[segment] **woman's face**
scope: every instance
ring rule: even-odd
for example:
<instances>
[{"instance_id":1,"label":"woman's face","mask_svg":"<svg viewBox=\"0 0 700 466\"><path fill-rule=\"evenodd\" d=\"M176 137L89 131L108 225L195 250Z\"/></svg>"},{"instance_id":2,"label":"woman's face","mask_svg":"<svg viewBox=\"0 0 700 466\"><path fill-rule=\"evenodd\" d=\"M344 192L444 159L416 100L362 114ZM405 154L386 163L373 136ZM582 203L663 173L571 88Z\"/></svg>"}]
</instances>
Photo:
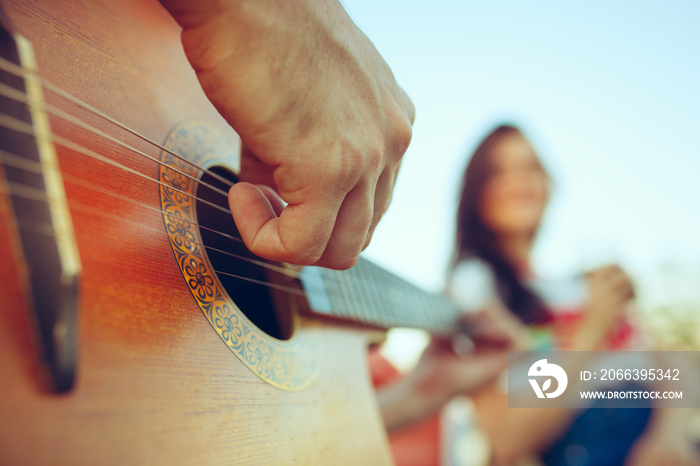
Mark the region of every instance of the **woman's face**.
<instances>
[{"instance_id":1,"label":"woman's face","mask_svg":"<svg viewBox=\"0 0 700 466\"><path fill-rule=\"evenodd\" d=\"M493 146L490 156L491 174L482 194L480 213L483 221L495 234L506 235L531 234L537 229L548 200L548 178L528 141L518 133L502 136Z\"/></svg>"}]
</instances>

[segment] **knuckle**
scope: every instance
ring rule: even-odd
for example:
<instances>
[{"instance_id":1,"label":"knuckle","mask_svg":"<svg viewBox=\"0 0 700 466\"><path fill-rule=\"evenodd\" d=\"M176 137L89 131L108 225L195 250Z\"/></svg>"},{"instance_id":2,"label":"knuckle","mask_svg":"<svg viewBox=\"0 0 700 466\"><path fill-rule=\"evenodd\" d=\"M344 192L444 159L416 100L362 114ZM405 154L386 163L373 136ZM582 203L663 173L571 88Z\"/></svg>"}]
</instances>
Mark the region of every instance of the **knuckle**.
<instances>
[{"instance_id":1,"label":"knuckle","mask_svg":"<svg viewBox=\"0 0 700 466\"><path fill-rule=\"evenodd\" d=\"M340 270L346 270L351 268L356 265L359 260L359 255L355 255L355 256L350 257L340 260L335 264L335 268L339 269Z\"/></svg>"},{"instance_id":2,"label":"knuckle","mask_svg":"<svg viewBox=\"0 0 700 466\"><path fill-rule=\"evenodd\" d=\"M353 267L358 261L361 253L363 249L368 229L360 231L346 232L342 241L336 242L333 247L326 251L328 255L325 259L330 263L333 268L343 270Z\"/></svg>"},{"instance_id":3,"label":"knuckle","mask_svg":"<svg viewBox=\"0 0 700 466\"><path fill-rule=\"evenodd\" d=\"M379 201L376 209L375 210L375 217L376 215L375 223L379 221L379 220L388 210L391 204L392 198L391 192L386 198Z\"/></svg>"},{"instance_id":4,"label":"knuckle","mask_svg":"<svg viewBox=\"0 0 700 466\"><path fill-rule=\"evenodd\" d=\"M331 159L327 166L326 171L329 182L333 188L341 191L347 193L355 186L368 164L367 158L363 155L362 150L357 147L347 147L340 150L339 154Z\"/></svg>"},{"instance_id":5,"label":"knuckle","mask_svg":"<svg viewBox=\"0 0 700 466\"><path fill-rule=\"evenodd\" d=\"M407 116L402 116L394 119L391 129L390 136L388 143L388 152L397 163L407 150L412 139L413 131L411 121Z\"/></svg>"},{"instance_id":6,"label":"knuckle","mask_svg":"<svg viewBox=\"0 0 700 466\"><path fill-rule=\"evenodd\" d=\"M195 71L199 74L211 73L223 62L228 58L228 50L218 46L209 39L206 27L197 27L199 28L184 29L181 35L181 40L188 59Z\"/></svg>"},{"instance_id":7,"label":"knuckle","mask_svg":"<svg viewBox=\"0 0 700 466\"><path fill-rule=\"evenodd\" d=\"M363 238L368 234L373 225L374 215L372 206L365 206L365 212L360 217L357 221L356 226L354 229L354 232L357 239L353 242L361 243Z\"/></svg>"},{"instance_id":8,"label":"knuckle","mask_svg":"<svg viewBox=\"0 0 700 466\"><path fill-rule=\"evenodd\" d=\"M308 249L310 250L294 251L290 251L286 262L290 262L294 264L301 265L312 265L317 263L320 259L322 255L322 252L320 253L314 250Z\"/></svg>"},{"instance_id":9,"label":"knuckle","mask_svg":"<svg viewBox=\"0 0 700 466\"><path fill-rule=\"evenodd\" d=\"M312 265L319 261L324 251L327 242L321 236L312 236L300 237L295 235L291 237L281 234L280 239L284 249L284 261L300 265Z\"/></svg>"},{"instance_id":10,"label":"knuckle","mask_svg":"<svg viewBox=\"0 0 700 466\"><path fill-rule=\"evenodd\" d=\"M412 139L413 131L412 125L408 119L404 119L398 130L397 141L401 154L405 153L409 146Z\"/></svg>"}]
</instances>

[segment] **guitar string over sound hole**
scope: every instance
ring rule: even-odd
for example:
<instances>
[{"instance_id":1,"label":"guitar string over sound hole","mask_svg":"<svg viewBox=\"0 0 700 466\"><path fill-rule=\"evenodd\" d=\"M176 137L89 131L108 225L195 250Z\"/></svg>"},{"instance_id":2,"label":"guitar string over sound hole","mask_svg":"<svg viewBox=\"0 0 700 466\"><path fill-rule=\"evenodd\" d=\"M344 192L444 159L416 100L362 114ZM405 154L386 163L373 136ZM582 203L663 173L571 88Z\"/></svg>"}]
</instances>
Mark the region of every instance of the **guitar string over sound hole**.
<instances>
[{"instance_id":1,"label":"guitar string over sound hole","mask_svg":"<svg viewBox=\"0 0 700 466\"><path fill-rule=\"evenodd\" d=\"M307 389L318 379L322 366L322 343L320 326L302 315L304 295L296 278L298 273L278 264L261 260L250 253L239 238L228 207L227 190L237 180L234 174L239 163L240 142L200 120L185 120L174 127L164 142L159 171L159 191L164 225L176 263L197 306L214 331L230 351L255 374L268 383L283 390L295 391ZM198 179L203 172L209 175Z\"/></svg>"},{"instance_id":2,"label":"guitar string over sound hole","mask_svg":"<svg viewBox=\"0 0 700 466\"><path fill-rule=\"evenodd\" d=\"M263 260L249 251L242 241L231 215L211 206L206 202L228 209L227 198L215 191L210 186L227 192L229 186L209 173L205 172L202 176L196 192L196 212L200 235L208 257L219 281L231 298L251 322L268 335L281 340L291 339L293 331L292 319L287 305L289 297L282 292L265 284L275 282L279 273L258 265L251 261L267 262L282 268L282 265ZM231 171L220 166L208 168L208 171L235 183L237 179ZM207 282L213 278L194 271L196 281L198 276L201 282L196 285L204 287L214 285ZM235 240L217 232L221 232L239 239Z\"/></svg>"}]
</instances>

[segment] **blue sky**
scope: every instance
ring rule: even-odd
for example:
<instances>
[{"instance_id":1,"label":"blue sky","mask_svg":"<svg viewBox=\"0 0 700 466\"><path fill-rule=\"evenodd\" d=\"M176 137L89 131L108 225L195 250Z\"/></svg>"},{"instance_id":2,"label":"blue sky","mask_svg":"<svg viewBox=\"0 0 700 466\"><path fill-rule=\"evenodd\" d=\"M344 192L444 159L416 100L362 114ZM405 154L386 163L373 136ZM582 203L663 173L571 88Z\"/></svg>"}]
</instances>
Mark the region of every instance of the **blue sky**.
<instances>
[{"instance_id":1,"label":"blue sky","mask_svg":"<svg viewBox=\"0 0 700 466\"><path fill-rule=\"evenodd\" d=\"M346 0L342 4L378 48L417 107L413 142L405 156L391 208L380 225L365 255L426 288L440 289L452 243L453 219L459 178L468 154L488 128L502 121L518 122L526 131L555 179L554 195L535 254L535 265L543 274L564 275L611 260L618 261L638 275L666 260L700 261L700 180L700 160L697 141L700 113L700 2L674 2L470 1Z\"/></svg>"}]
</instances>

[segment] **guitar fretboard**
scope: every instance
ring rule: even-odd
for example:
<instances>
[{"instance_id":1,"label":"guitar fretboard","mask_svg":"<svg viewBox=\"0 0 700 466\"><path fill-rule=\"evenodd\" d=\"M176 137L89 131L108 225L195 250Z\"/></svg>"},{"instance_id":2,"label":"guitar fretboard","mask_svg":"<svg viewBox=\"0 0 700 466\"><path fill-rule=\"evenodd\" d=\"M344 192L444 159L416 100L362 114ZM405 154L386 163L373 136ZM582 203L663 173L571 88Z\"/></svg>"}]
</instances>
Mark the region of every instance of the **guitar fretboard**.
<instances>
[{"instance_id":1,"label":"guitar fretboard","mask_svg":"<svg viewBox=\"0 0 700 466\"><path fill-rule=\"evenodd\" d=\"M302 269L301 281L307 296L311 308L314 312L384 328L395 327L413 327L435 332L447 331L453 327L460 313L458 308L450 301L443 296L426 292L365 259L361 259L354 267L345 271L338 271L315 267L306 267Z\"/></svg>"}]
</instances>

